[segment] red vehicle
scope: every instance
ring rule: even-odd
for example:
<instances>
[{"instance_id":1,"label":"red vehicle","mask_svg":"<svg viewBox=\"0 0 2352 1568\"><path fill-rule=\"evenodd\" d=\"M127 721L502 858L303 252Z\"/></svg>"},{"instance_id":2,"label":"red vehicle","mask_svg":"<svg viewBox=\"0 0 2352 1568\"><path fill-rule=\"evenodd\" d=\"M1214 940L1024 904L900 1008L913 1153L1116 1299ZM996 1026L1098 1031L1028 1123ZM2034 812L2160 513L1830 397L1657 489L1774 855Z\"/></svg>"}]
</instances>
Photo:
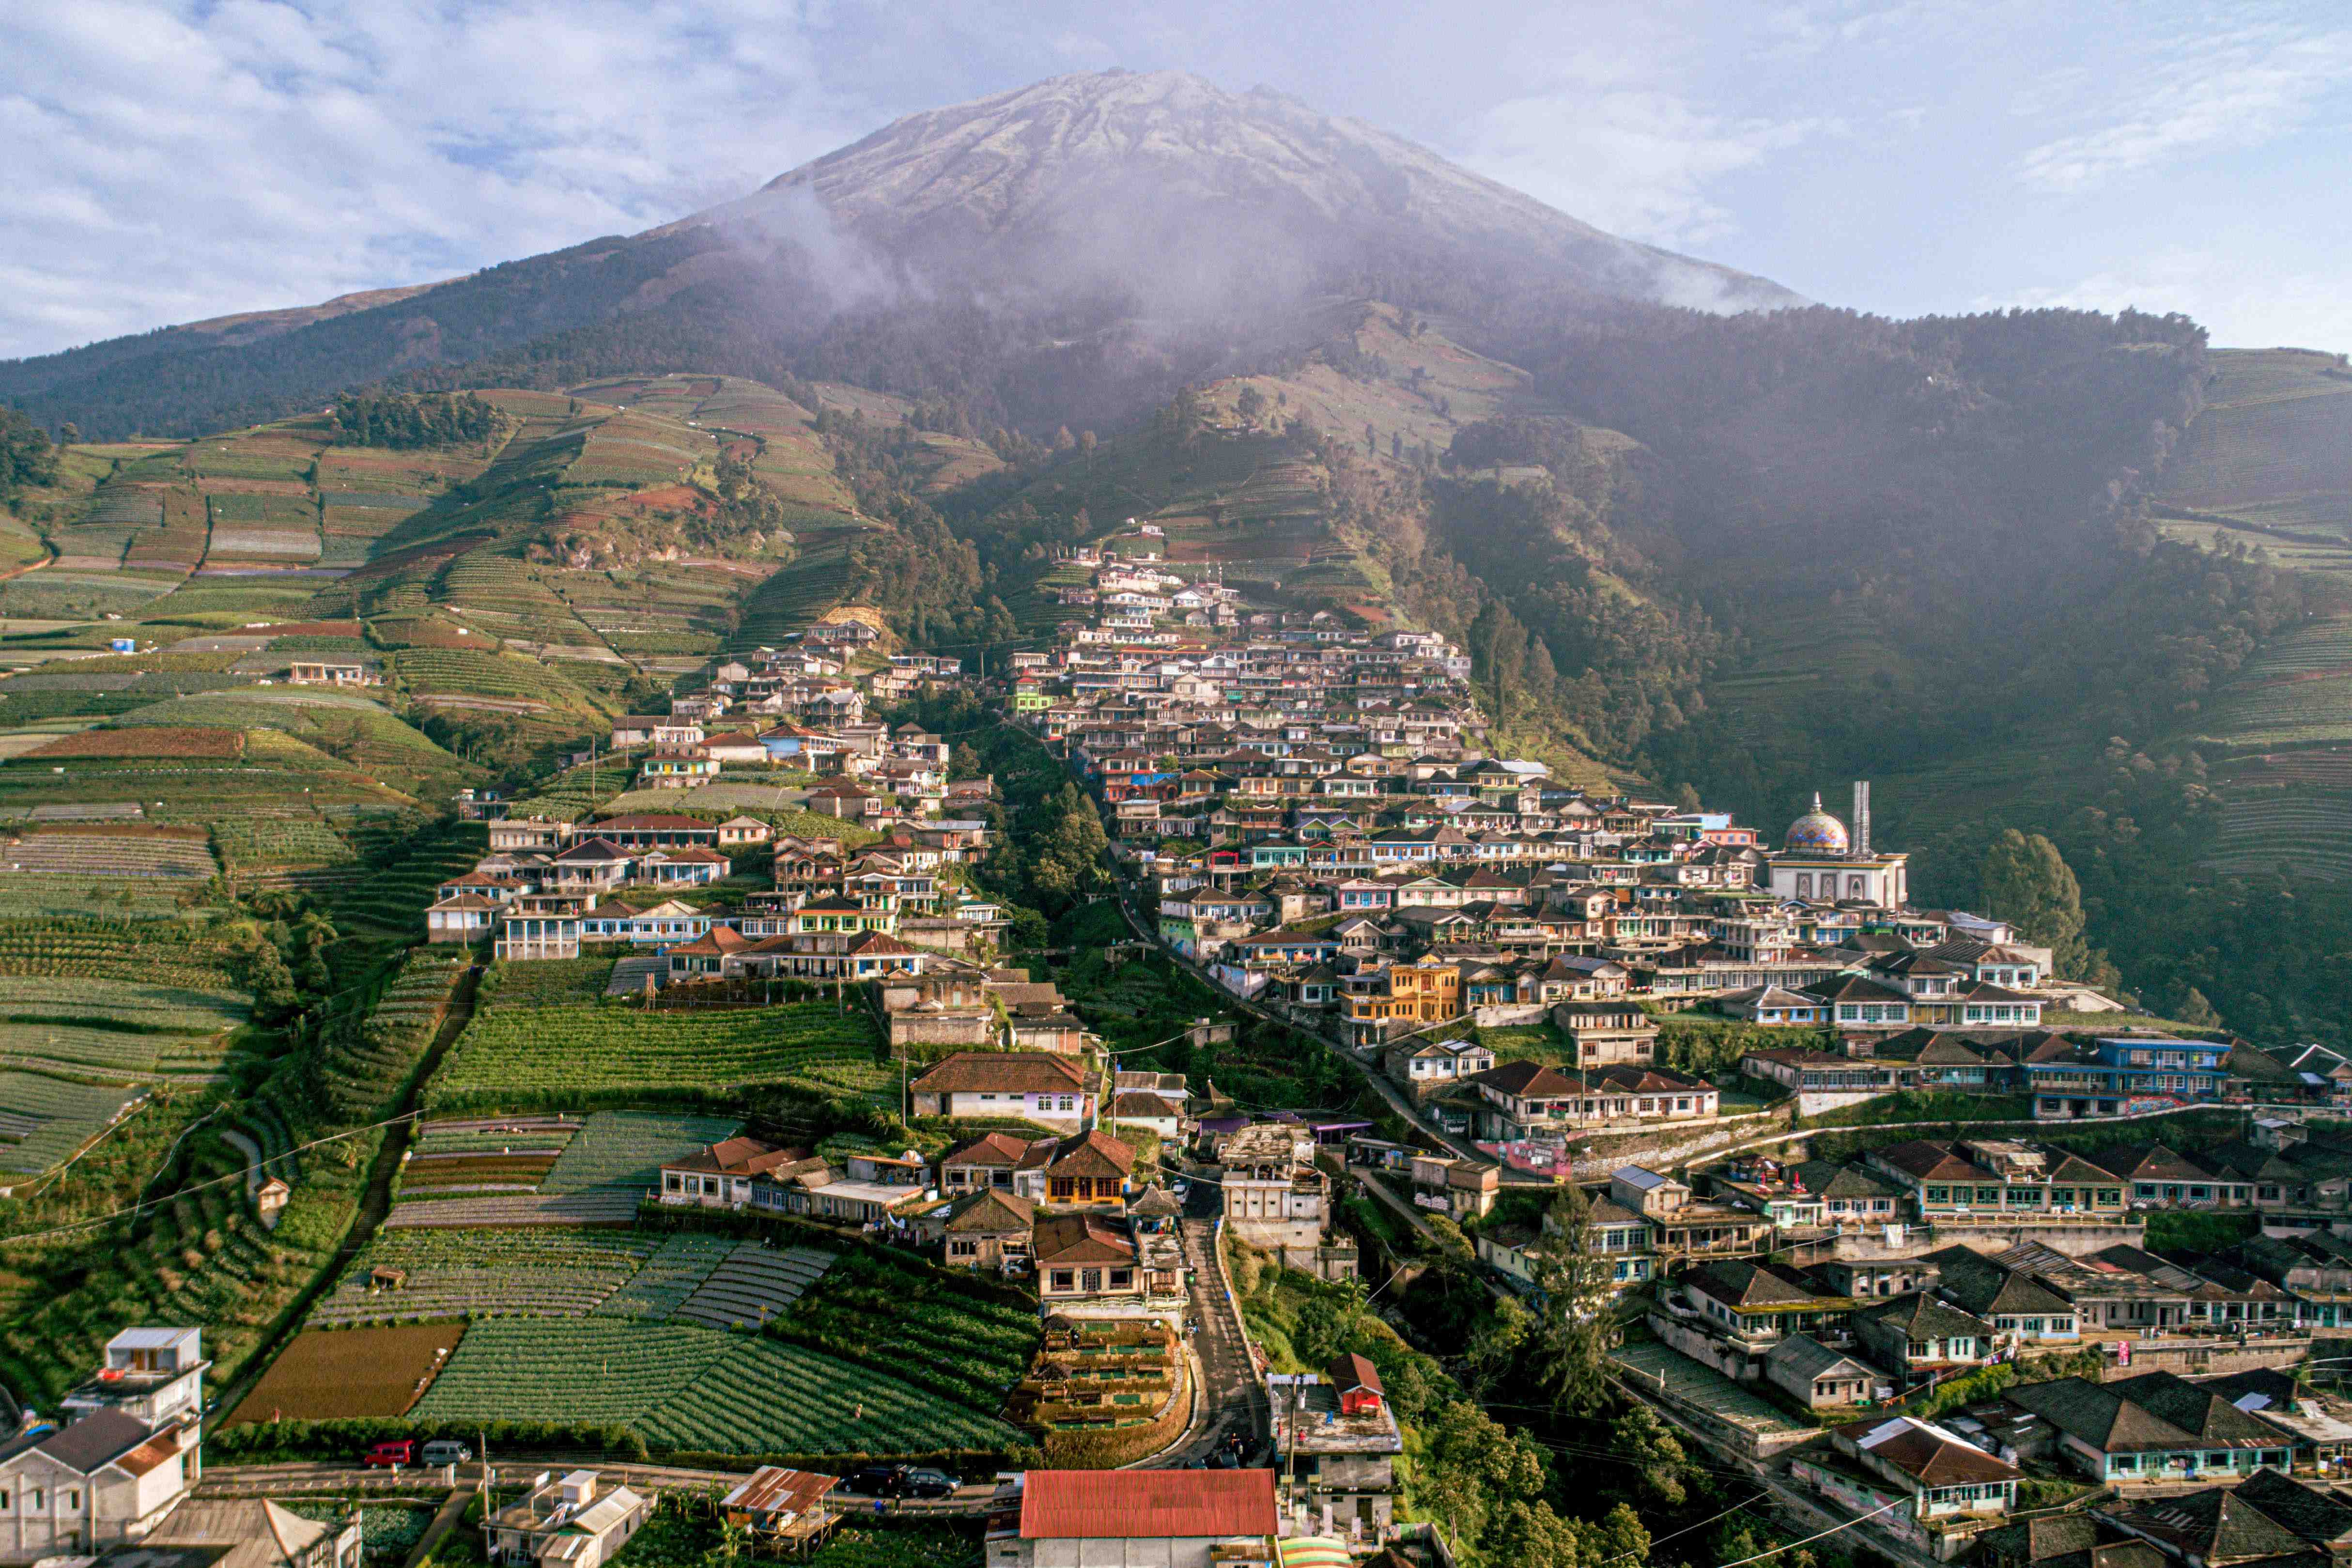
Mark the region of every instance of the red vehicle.
<instances>
[{"instance_id":1,"label":"red vehicle","mask_svg":"<svg viewBox=\"0 0 2352 1568\"><path fill-rule=\"evenodd\" d=\"M414 1466L416 1462L416 1441L412 1438L381 1442L369 1448L362 1458L362 1468L373 1468Z\"/></svg>"}]
</instances>

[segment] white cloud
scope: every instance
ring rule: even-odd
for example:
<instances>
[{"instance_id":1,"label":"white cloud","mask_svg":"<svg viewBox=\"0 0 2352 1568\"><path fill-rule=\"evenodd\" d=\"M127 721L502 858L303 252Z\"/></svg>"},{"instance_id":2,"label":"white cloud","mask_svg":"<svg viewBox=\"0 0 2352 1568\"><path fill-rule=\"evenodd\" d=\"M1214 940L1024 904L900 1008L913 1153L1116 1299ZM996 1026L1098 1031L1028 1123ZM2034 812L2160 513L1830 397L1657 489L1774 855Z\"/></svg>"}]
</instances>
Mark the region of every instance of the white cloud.
<instances>
[{"instance_id":1,"label":"white cloud","mask_svg":"<svg viewBox=\"0 0 2352 1568\"><path fill-rule=\"evenodd\" d=\"M1703 245L1737 230L1735 217L1709 192L1713 183L1834 126L1823 121L1731 120L1703 113L1671 93L1624 87L1598 89L1580 85L1502 102L1477 118L1460 156L1465 164L1606 231L1675 248Z\"/></svg>"},{"instance_id":2,"label":"white cloud","mask_svg":"<svg viewBox=\"0 0 2352 1568\"><path fill-rule=\"evenodd\" d=\"M866 127L868 111L821 86L800 6L753 0L698 5L507 0L450 7L426 0L383 0L300 8L271 0L170 4L83 0L70 6L15 8L0 20L0 143L16 149L11 201L0 209L0 252L13 260L0 301L0 354L47 352L80 340L228 311L309 302L345 291L448 275L611 232L642 229L747 189Z\"/></svg>"},{"instance_id":3,"label":"white cloud","mask_svg":"<svg viewBox=\"0 0 2352 1568\"><path fill-rule=\"evenodd\" d=\"M2063 113L2086 93L2093 101L2074 117L2092 122L2081 131L2032 146L2016 162L2017 175L2029 186L2058 194L2074 193L2187 157L2260 147L2307 127L2352 71L2352 32L2273 21L2219 31L2204 28L2156 40L2135 60L2114 62L2096 75L2083 67L2052 74L2019 99L2017 111L2036 117ZM2102 80L2125 84L2112 92L2101 92Z\"/></svg>"},{"instance_id":4,"label":"white cloud","mask_svg":"<svg viewBox=\"0 0 2352 1568\"><path fill-rule=\"evenodd\" d=\"M2352 296L2346 293L2340 275L2270 269L2250 271L2232 250L2180 247L2147 256L2126 267L2102 271L2067 284L2021 290L2009 296L1979 298L1977 309L2060 307L2113 311L2130 307L2155 313L2182 312L2207 326L2213 344L2229 347L2306 347L2339 352L2352 350Z\"/></svg>"}]
</instances>

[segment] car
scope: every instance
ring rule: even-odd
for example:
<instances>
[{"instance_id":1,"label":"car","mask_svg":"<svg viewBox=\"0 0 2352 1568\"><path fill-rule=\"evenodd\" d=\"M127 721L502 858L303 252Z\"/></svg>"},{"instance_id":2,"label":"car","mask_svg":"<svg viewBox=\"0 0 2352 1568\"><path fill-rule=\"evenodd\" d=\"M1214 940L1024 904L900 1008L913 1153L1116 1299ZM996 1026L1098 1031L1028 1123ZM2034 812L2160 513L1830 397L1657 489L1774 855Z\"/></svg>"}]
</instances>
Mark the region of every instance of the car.
<instances>
[{"instance_id":1,"label":"car","mask_svg":"<svg viewBox=\"0 0 2352 1568\"><path fill-rule=\"evenodd\" d=\"M1172 1195L1181 1201L1188 1198L1191 1189L1191 1184L1186 1179L1180 1177L1172 1180L1171 1184L1171 1191Z\"/></svg>"},{"instance_id":2,"label":"car","mask_svg":"<svg viewBox=\"0 0 2352 1568\"><path fill-rule=\"evenodd\" d=\"M380 1441L366 1450L361 1460L363 1468L383 1468L415 1465L418 1443L413 1438Z\"/></svg>"},{"instance_id":3,"label":"car","mask_svg":"<svg viewBox=\"0 0 2352 1568\"><path fill-rule=\"evenodd\" d=\"M840 1489L856 1495L877 1497L891 1496L900 1476L910 1467L895 1464L861 1466L840 1481Z\"/></svg>"},{"instance_id":4,"label":"car","mask_svg":"<svg viewBox=\"0 0 2352 1568\"><path fill-rule=\"evenodd\" d=\"M897 1479L894 1495L906 1498L930 1499L950 1497L957 1490L959 1483L952 1478L939 1470L929 1468L914 1468L907 1471Z\"/></svg>"},{"instance_id":5,"label":"car","mask_svg":"<svg viewBox=\"0 0 2352 1568\"><path fill-rule=\"evenodd\" d=\"M436 1467L471 1462L474 1456L470 1446L460 1440L438 1439L424 1443L420 1452L424 1465Z\"/></svg>"}]
</instances>

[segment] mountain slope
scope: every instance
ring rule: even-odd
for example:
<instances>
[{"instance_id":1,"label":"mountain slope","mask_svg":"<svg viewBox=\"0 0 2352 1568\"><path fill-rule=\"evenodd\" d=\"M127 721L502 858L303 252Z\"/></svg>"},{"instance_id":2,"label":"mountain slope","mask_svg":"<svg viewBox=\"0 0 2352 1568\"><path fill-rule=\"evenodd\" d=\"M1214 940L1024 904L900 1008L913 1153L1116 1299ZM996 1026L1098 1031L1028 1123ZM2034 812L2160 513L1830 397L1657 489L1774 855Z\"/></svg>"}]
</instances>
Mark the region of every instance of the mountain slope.
<instances>
[{"instance_id":1,"label":"mountain slope","mask_svg":"<svg viewBox=\"0 0 2352 1568\"><path fill-rule=\"evenodd\" d=\"M313 407L337 390L401 374L418 384L562 384L604 374L667 369L856 379L908 395L984 392L984 417L1042 427L1135 409L1265 343L1287 340L1289 313L1316 288L1381 274L1491 278L1498 288L1543 290L1592 308L1624 300L1741 310L1801 303L1779 285L1615 238L1361 122L1328 118L1272 92L1231 94L1190 76L1110 72L1071 77L902 121L738 201L637 236L596 239L352 309L359 300L139 335L0 365L0 399L96 438L218 428Z\"/></svg>"}]
</instances>

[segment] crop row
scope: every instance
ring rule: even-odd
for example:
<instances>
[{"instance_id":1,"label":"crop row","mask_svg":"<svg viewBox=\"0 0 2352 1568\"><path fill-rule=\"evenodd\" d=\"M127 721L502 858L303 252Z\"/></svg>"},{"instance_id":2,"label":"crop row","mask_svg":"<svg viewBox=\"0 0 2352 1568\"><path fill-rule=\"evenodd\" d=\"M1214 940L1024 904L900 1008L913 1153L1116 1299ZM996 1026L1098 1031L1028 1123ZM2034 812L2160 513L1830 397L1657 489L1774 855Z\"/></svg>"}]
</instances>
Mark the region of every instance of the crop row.
<instances>
[{"instance_id":1,"label":"crop row","mask_svg":"<svg viewBox=\"0 0 2352 1568\"><path fill-rule=\"evenodd\" d=\"M740 1124L733 1118L639 1111L608 1111L589 1115L541 1186L550 1194L577 1193L602 1186L646 1187L656 1180L660 1164L734 1135Z\"/></svg>"},{"instance_id":2,"label":"crop row","mask_svg":"<svg viewBox=\"0 0 2352 1568\"><path fill-rule=\"evenodd\" d=\"M734 1244L725 1237L686 1232L669 1237L625 1286L607 1298L597 1310L601 1315L663 1320L676 1312L734 1249Z\"/></svg>"},{"instance_id":3,"label":"crop row","mask_svg":"<svg viewBox=\"0 0 2352 1568\"><path fill-rule=\"evenodd\" d=\"M641 1013L618 1007L539 1006L494 1009L472 1020L433 1088L434 1098L446 1098L468 1091L695 1088L804 1081L854 1093L878 1091L888 1076L876 1060L875 1033L864 1015L843 1016L828 1003L813 1002L777 1007L705 1014Z\"/></svg>"}]
</instances>

